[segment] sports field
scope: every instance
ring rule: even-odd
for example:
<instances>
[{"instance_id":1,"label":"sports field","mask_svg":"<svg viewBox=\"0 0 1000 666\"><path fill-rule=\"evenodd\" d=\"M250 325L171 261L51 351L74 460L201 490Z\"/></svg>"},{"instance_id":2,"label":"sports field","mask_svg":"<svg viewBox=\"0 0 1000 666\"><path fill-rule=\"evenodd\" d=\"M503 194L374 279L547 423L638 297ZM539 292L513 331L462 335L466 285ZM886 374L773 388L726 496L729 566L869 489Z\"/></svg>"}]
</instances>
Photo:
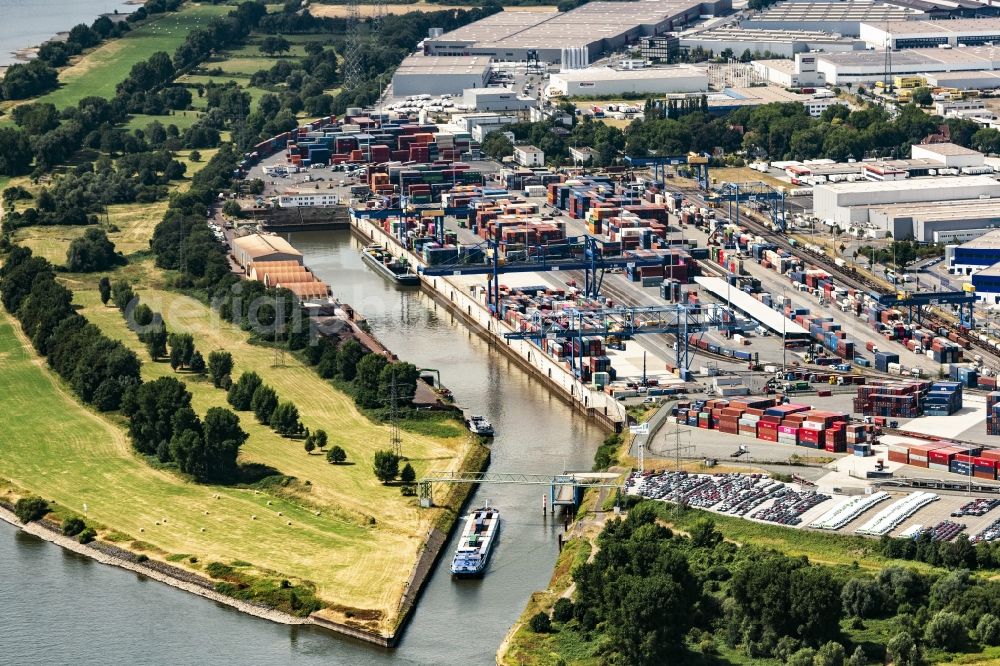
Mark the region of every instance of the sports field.
<instances>
[{"instance_id":1,"label":"sports field","mask_svg":"<svg viewBox=\"0 0 1000 666\"><path fill-rule=\"evenodd\" d=\"M120 39L111 40L85 55L69 67L59 73L60 88L39 98L38 101L52 103L58 108L76 105L79 100L89 96L114 97L116 85L126 77L134 64L147 59L156 52L163 51L172 56L175 50L184 40L190 31L205 26L212 18L230 12L232 7L224 5L194 4L186 5L181 12L165 14L140 26Z\"/></svg>"}]
</instances>

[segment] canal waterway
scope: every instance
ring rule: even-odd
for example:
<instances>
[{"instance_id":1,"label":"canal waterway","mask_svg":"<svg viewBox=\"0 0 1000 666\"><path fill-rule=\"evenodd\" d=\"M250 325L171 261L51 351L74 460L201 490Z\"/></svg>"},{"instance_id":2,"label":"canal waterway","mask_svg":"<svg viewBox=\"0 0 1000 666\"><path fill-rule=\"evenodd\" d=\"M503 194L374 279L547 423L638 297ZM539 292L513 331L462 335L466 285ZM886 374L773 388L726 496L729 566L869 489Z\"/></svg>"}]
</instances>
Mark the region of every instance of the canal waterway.
<instances>
[{"instance_id":1,"label":"canal waterway","mask_svg":"<svg viewBox=\"0 0 1000 666\"><path fill-rule=\"evenodd\" d=\"M562 530L561 518L542 515L541 500L547 486L480 486L471 503L497 505L503 518L499 542L483 580L452 581L447 568L456 543L453 535L416 608L397 650L381 650L310 627L287 627L258 620L131 573L94 563L0 523L0 591L0 605L14 623L0 640L0 659L8 663L52 662L157 664L161 663L348 664L370 663L431 664L488 664L533 591L546 588L557 554L557 536ZM361 262L358 241L347 231L291 233L290 242L304 253L306 263L339 296L367 318L375 335L402 358L422 367L437 369L461 406L488 417L497 428L490 471L556 474L564 469L589 469L603 433L550 394L548 390L419 290L399 290Z\"/></svg>"},{"instance_id":2,"label":"canal waterway","mask_svg":"<svg viewBox=\"0 0 1000 666\"><path fill-rule=\"evenodd\" d=\"M90 25L103 13L129 13L137 7L122 0L0 0L0 15L4 18L0 25L0 67L7 66L19 61L16 55L18 51L38 46L61 32L67 32L80 22Z\"/></svg>"}]
</instances>

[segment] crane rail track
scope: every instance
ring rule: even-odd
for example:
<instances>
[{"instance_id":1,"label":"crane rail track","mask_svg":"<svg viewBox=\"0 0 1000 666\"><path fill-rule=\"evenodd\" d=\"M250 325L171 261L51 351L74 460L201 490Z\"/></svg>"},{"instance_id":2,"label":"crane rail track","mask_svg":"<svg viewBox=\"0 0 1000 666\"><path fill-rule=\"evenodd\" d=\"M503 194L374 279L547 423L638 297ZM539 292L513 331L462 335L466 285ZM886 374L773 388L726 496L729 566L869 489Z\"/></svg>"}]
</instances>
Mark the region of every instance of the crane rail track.
<instances>
[{"instance_id":1,"label":"crane rail track","mask_svg":"<svg viewBox=\"0 0 1000 666\"><path fill-rule=\"evenodd\" d=\"M968 350L975 349L985 360L989 360L995 368L1000 366L1000 351L979 339L974 334L937 313L926 311L923 320L926 325L934 330L945 329L955 333L961 338L958 343ZM854 270L845 270L839 266L829 256L809 253L808 260L820 266L847 287L868 292L884 292L886 287ZM805 259L800 247L793 245L787 237L772 230L770 226L763 224L757 219L760 214L756 211L743 209L739 222L743 226L796 256ZM708 205L701 190L695 187L676 186L669 188L679 192L689 199L695 200L702 206Z\"/></svg>"},{"instance_id":2,"label":"crane rail track","mask_svg":"<svg viewBox=\"0 0 1000 666\"><path fill-rule=\"evenodd\" d=\"M854 270L846 270L839 266L829 256L810 253L807 261L817 264L846 286L866 292L884 292L885 288L874 280L863 275ZM978 339L963 327L959 327L938 314L927 311L924 317L924 323L935 331L942 328L956 333L962 339L955 341L966 349L975 348L984 358L989 357L995 365L1000 365L1000 353L988 344ZM747 211L752 214L741 216L741 224L751 231L758 234L794 255L804 259L800 247L793 245L788 238L771 230L754 218L755 212Z\"/></svg>"}]
</instances>

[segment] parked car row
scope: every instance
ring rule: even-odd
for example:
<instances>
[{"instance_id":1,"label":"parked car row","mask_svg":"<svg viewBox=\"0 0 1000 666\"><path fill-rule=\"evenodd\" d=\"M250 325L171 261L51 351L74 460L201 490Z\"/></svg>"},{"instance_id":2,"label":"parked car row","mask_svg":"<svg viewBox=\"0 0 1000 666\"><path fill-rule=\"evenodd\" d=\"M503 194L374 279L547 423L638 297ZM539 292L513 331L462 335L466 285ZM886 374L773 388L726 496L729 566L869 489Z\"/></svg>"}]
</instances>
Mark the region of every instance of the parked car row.
<instances>
[{"instance_id":1,"label":"parked car row","mask_svg":"<svg viewBox=\"0 0 1000 666\"><path fill-rule=\"evenodd\" d=\"M952 517L972 516L979 517L983 516L990 511L1000 505L1000 499L995 499L977 498L967 503L951 514Z\"/></svg>"},{"instance_id":2,"label":"parked car row","mask_svg":"<svg viewBox=\"0 0 1000 666\"><path fill-rule=\"evenodd\" d=\"M763 475L727 474L714 476L704 475L690 475L685 472L665 472L661 474L633 477L630 482L635 481L635 494L652 499L685 503L691 506L737 515L744 515L786 488L782 483L776 482Z\"/></svg>"},{"instance_id":3,"label":"parked car row","mask_svg":"<svg viewBox=\"0 0 1000 666\"><path fill-rule=\"evenodd\" d=\"M950 541L957 537L960 533L966 529L966 526L950 520L944 520L933 527L929 530L933 541Z\"/></svg>"},{"instance_id":4,"label":"parked car row","mask_svg":"<svg viewBox=\"0 0 1000 666\"><path fill-rule=\"evenodd\" d=\"M1000 518L998 518L979 533L970 539L971 542L976 543L982 541L991 541L1000 540Z\"/></svg>"},{"instance_id":5,"label":"parked car row","mask_svg":"<svg viewBox=\"0 0 1000 666\"><path fill-rule=\"evenodd\" d=\"M784 491L778 494L772 505L751 515L753 518L788 526L796 526L802 522L801 517L808 510L831 498L831 496L812 491L797 492L786 487Z\"/></svg>"}]
</instances>

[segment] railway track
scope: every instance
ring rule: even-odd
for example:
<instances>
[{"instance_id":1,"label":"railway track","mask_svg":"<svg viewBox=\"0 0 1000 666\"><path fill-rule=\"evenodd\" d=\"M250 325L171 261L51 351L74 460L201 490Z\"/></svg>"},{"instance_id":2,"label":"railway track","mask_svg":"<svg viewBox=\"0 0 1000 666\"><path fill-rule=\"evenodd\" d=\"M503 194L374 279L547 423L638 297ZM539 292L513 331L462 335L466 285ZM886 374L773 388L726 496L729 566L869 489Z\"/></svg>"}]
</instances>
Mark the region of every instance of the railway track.
<instances>
[{"instance_id":1,"label":"railway track","mask_svg":"<svg viewBox=\"0 0 1000 666\"><path fill-rule=\"evenodd\" d=\"M927 311L924 317L924 323L935 331L943 329L953 332L961 339L957 341L967 350L974 349L985 359L989 359L995 367L1000 365L1000 353L992 347L973 336L966 330L937 313ZM825 255L809 253L808 260L825 270L838 280L843 285L860 291L884 293L886 289L874 280L852 270L847 270L837 265L833 259ZM802 257L801 247L793 245L786 236L776 233L756 218L759 214L754 211L748 211L741 217L741 224L750 231L768 239L780 248L788 251L797 256Z\"/></svg>"},{"instance_id":2,"label":"railway track","mask_svg":"<svg viewBox=\"0 0 1000 666\"><path fill-rule=\"evenodd\" d=\"M980 340L965 329L938 313L927 311L924 317L924 323L935 331L943 329L953 332L961 339L959 343L968 350L974 350L978 353L995 368L1000 368L1000 352L988 344ZM809 261L823 268L845 286L867 292L885 293L885 287L871 279L853 270L845 270L836 264L833 259L825 255L820 255L809 253ZM787 237L772 230L769 225L763 223L758 219L762 216L756 211L741 209L740 224L748 229L796 256L802 257L802 248L793 245ZM673 187L672 189L681 193L689 200L700 206L708 206L701 189L690 187Z\"/></svg>"}]
</instances>

